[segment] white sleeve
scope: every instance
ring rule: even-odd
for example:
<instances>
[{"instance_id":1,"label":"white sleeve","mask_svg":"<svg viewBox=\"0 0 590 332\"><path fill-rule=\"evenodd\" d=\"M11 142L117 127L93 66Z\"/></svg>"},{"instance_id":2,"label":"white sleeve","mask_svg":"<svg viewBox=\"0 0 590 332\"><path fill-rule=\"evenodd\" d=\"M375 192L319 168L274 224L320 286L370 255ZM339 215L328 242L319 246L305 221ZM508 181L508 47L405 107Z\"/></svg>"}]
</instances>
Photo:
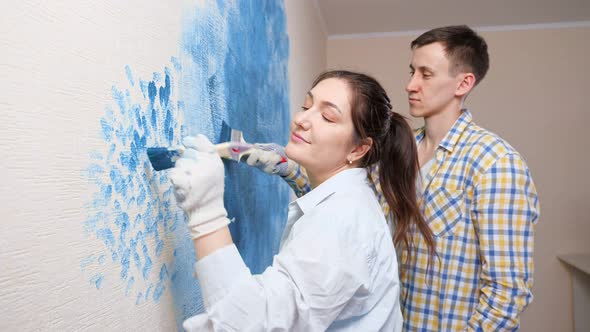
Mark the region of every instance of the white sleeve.
<instances>
[{"instance_id":1,"label":"white sleeve","mask_svg":"<svg viewBox=\"0 0 590 332\"><path fill-rule=\"evenodd\" d=\"M357 292L367 293L369 276L366 255L355 247L359 244L349 243L355 236L337 229L342 226L328 220L321 220L313 226L295 236L274 259L273 265L266 269L262 275L252 276L234 245L218 250L197 263L195 267L201 285L206 311L210 321L210 325L214 331L311 331L327 329Z\"/></svg>"}]
</instances>

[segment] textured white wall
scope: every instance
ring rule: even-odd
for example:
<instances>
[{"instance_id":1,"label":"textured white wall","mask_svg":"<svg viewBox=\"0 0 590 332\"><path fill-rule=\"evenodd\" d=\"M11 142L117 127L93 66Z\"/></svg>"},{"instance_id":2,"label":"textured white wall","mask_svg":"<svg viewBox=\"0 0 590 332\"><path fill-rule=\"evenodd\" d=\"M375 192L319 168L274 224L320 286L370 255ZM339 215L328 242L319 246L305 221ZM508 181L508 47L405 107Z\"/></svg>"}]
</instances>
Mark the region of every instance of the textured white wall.
<instances>
[{"instance_id":1,"label":"textured white wall","mask_svg":"<svg viewBox=\"0 0 590 332\"><path fill-rule=\"evenodd\" d=\"M0 123L0 141L7 154L2 160L0 194L2 222L1 242L0 305L3 309L0 330L50 330L55 331L78 330L175 330L176 326L169 292L165 293L158 304L150 300L135 306L136 297L126 297L119 277L120 269L109 269L110 259L105 260L104 286L98 292L90 280L98 264L80 265L82 261L104 245L94 237L84 236L83 221L87 219L87 202L91 199L92 189L83 173L89 162L88 152L100 146L97 127L106 105L112 104L111 87L114 83L126 82L125 65L133 63L136 76L151 79L153 71L163 71L162 64L169 64L171 54L178 54L181 24L182 3L155 1L66 1L50 2L26 0L12 3L0 13L1 48L0 65L3 79L0 103L5 118ZM166 259L171 253L164 253L159 259Z\"/></svg>"},{"instance_id":2,"label":"textured white wall","mask_svg":"<svg viewBox=\"0 0 590 332\"><path fill-rule=\"evenodd\" d=\"M167 290L158 301L128 294L129 284L120 280L121 268L108 257L97 257L96 252L104 249L104 242L88 234L85 224L93 207L88 206L98 189L88 179L88 165L93 162L89 152L103 149L104 141L100 131L100 124L105 115L105 107L117 108L111 87L115 85L124 90L131 84L124 68L131 63L134 81L151 81L155 72L164 75L164 66L174 69L170 56L179 53L183 15L188 7L207 6L214 2L204 0L168 2L154 1L61 1L48 4L40 1L24 0L5 7L0 15L0 65L2 76L0 106L5 117L0 123L0 144L6 153L0 162L0 213L3 217L0 235L0 305L3 309L0 330L91 331L169 331L177 329L178 312L174 312L173 295ZM297 109L313 78L325 68L326 39L312 1L285 0L285 7L292 53L289 63L292 108ZM168 246L153 262L154 267L170 260L172 254ZM134 288L146 288L149 281L157 278L158 271L153 271L146 282L137 277ZM171 100L178 94L178 84L173 84ZM147 247L152 251L157 244L147 238ZM134 89L130 98L141 98ZM94 279L99 271L102 279ZM176 241L170 237L162 240Z\"/></svg>"}]
</instances>

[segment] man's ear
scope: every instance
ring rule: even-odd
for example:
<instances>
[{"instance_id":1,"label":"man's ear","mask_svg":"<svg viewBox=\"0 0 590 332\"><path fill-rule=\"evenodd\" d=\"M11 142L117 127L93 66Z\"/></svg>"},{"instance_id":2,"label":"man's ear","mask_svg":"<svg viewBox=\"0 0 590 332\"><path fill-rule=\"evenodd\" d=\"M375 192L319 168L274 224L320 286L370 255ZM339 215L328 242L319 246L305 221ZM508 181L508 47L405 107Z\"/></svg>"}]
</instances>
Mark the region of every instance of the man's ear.
<instances>
[{"instance_id":1,"label":"man's ear","mask_svg":"<svg viewBox=\"0 0 590 332\"><path fill-rule=\"evenodd\" d=\"M458 83L456 90L455 95L461 97L465 96L472 90L476 83L476 79L473 73L460 73L458 75L461 80Z\"/></svg>"},{"instance_id":2,"label":"man's ear","mask_svg":"<svg viewBox=\"0 0 590 332\"><path fill-rule=\"evenodd\" d=\"M372 146L373 142L372 138L365 138L364 140L351 151L348 157L348 160L352 162L360 161L370 150Z\"/></svg>"}]
</instances>

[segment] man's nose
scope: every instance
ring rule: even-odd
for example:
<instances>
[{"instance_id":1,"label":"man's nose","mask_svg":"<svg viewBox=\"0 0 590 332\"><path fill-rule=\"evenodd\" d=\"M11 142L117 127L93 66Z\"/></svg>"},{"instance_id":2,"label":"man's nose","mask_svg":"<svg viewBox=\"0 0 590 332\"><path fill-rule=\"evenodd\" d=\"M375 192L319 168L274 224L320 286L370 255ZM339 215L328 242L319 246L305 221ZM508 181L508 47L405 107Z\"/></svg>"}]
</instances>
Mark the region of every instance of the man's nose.
<instances>
[{"instance_id":1,"label":"man's nose","mask_svg":"<svg viewBox=\"0 0 590 332\"><path fill-rule=\"evenodd\" d=\"M412 76L406 86L406 91L409 92L415 92L417 89L418 84L416 79L415 76Z\"/></svg>"}]
</instances>

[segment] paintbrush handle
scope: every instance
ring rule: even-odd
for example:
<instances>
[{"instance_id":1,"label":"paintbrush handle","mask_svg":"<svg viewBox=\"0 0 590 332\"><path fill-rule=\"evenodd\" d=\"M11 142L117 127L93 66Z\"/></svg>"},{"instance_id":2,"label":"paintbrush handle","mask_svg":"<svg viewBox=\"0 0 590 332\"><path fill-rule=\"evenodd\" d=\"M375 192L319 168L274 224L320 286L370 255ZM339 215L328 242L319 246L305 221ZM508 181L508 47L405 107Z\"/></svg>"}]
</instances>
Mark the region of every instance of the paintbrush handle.
<instances>
[{"instance_id":1,"label":"paintbrush handle","mask_svg":"<svg viewBox=\"0 0 590 332\"><path fill-rule=\"evenodd\" d=\"M220 143L215 146L218 153L222 158L229 159L239 162L241 157L250 153L254 150L254 147L250 144L239 142L223 142L225 143Z\"/></svg>"}]
</instances>

